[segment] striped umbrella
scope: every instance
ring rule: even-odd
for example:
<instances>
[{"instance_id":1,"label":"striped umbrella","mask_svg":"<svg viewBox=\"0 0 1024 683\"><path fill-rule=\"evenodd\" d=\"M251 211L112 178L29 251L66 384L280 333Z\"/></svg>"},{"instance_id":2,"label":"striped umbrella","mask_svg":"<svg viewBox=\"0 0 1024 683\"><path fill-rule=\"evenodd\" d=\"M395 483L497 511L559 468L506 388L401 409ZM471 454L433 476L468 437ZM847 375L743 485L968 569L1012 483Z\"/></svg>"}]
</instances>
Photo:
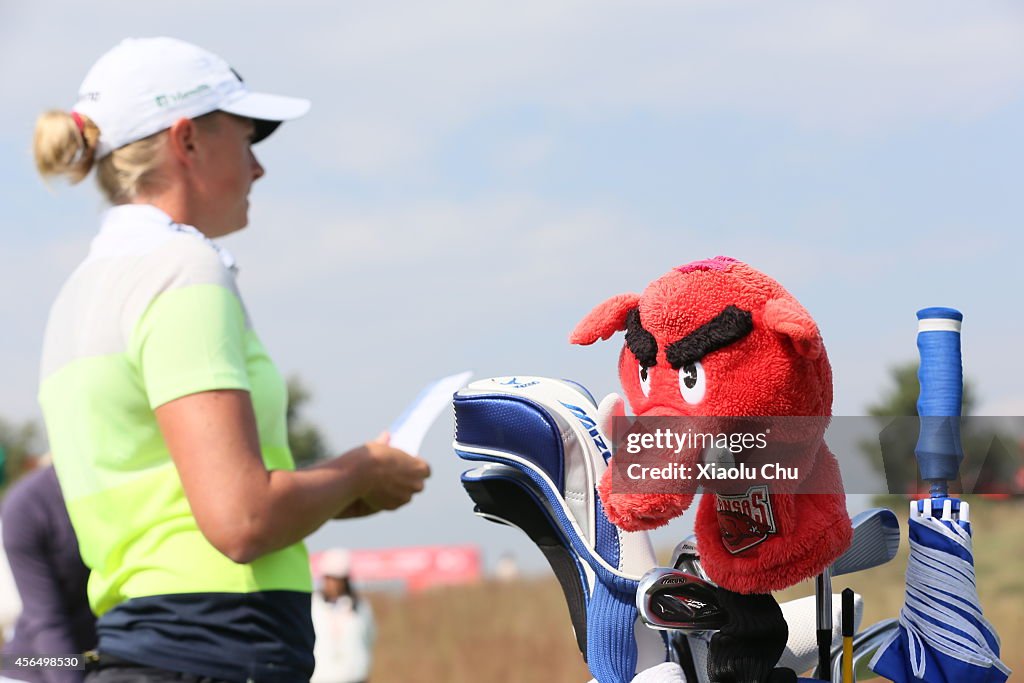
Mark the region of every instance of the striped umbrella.
<instances>
[{"instance_id":1,"label":"striped umbrella","mask_svg":"<svg viewBox=\"0 0 1024 683\"><path fill-rule=\"evenodd\" d=\"M910 553L906 575L905 603L899 618L899 628L883 643L869 665L875 673L898 683L922 681L933 683L1000 683L1008 678L1010 671L999 659L999 639L991 624L983 617L976 589L969 504L948 496L947 482L956 479L963 455L960 439L960 415L962 400L962 369L960 349L961 314L951 308L930 308L919 311L918 345L921 357L919 376L921 391L918 403L921 430L915 451L922 479L930 482L930 498L912 502L909 524Z\"/></svg>"}]
</instances>

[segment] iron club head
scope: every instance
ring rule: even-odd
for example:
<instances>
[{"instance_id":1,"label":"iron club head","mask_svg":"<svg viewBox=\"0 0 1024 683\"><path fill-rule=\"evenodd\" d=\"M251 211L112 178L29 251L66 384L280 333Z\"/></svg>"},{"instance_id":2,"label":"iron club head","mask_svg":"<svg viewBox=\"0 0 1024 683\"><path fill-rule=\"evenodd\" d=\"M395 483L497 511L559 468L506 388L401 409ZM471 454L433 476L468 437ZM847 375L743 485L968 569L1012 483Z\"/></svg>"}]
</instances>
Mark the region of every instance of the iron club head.
<instances>
[{"instance_id":1,"label":"iron club head","mask_svg":"<svg viewBox=\"0 0 1024 683\"><path fill-rule=\"evenodd\" d=\"M832 577L861 571L885 564L894 558L900 545L900 529L895 513L885 508L874 508L860 512L852 519L853 537L849 548L831 565Z\"/></svg>"},{"instance_id":2,"label":"iron club head","mask_svg":"<svg viewBox=\"0 0 1024 683\"><path fill-rule=\"evenodd\" d=\"M667 630L698 631L718 630L728 622L728 615L719 604L715 586L694 575L671 568L658 567L648 571L641 579L636 595L637 605L642 622L653 628Z\"/></svg>"}]
</instances>

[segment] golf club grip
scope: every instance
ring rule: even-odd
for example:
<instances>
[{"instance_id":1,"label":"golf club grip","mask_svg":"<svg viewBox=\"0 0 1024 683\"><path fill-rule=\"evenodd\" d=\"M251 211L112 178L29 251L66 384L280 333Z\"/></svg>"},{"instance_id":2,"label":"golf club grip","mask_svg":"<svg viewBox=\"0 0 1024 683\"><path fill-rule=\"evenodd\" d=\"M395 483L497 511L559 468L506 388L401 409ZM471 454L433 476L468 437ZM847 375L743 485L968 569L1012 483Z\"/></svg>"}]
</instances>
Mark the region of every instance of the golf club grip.
<instances>
[{"instance_id":1,"label":"golf club grip","mask_svg":"<svg viewBox=\"0 0 1024 683\"><path fill-rule=\"evenodd\" d=\"M846 587L842 592L842 624L841 628L842 642L842 669L841 683L854 683L852 664L852 640L855 629L855 619L854 606L855 598L854 591Z\"/></svg>"},{"instance_id":2,"label":"golf club grip","mask_svg":"<svg viewBox=\"0 0 1024 683\"><path fill-rule=\"evenodd\" d=\"M932 307L916 312L919 323L917 341L920 357L919 377L920 389L917 410L920 417L920 434L915 451L922 480L932 481L932 497L944 497L946 493L946 482L957 478L958 469L963 456L960 438L960 420L963 390L963 378L961 354L960 329L963 316L959 311L950 308Z\"/></svg>"},{"instance_id":3,"label":"golf club grip","mask_svg":"<svg viewBox=\"0 0 1024 683\"><path fill-rule=\"evenodd\" d=\"M817 639L819 657L818 666L814 675L820 680L831 681L831 649L833 641L833 629L817 629L816 633Z\"/></svg>"}]
</instances>

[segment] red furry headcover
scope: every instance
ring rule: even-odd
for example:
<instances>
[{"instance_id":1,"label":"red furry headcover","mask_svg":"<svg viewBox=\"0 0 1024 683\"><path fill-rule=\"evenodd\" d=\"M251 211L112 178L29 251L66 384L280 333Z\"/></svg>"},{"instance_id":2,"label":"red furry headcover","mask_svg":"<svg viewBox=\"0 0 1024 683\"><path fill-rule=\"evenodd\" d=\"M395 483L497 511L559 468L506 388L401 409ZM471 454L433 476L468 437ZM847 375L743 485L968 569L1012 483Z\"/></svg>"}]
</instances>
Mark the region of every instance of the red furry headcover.
<instances>
[{"instance_id":1,"label":"red furry headcover","mask_svg":"<svg viewBox=\"0 0 1024 683\"><path fill-rule=\"evenodd\" d=\"M831 416L832 373L817 326L806 310L776 281L743 263L724 256L678 267L648 285L642 295L620 294L595 307L575 328L569 341L583 346L625 330L627 339L619 358L619 378L634 414L645 416ZM804 475L800 479L814 482L813 493L799 493L802 483L788 488L773 488L766 501L750 491L722 490L702 497L696 520L698 546L708 575L723 587L742 593L763 593L787 587L820 572L849 546L851 531L838 465L822 439L798 460ZM612 492L612 468L608 468L598 490L611 521L625 530L648 529L663 525L689 507L693 493L632 493ZM701 451L681 454L692 466L701 459Z\"/></svg>"}]
</instances>

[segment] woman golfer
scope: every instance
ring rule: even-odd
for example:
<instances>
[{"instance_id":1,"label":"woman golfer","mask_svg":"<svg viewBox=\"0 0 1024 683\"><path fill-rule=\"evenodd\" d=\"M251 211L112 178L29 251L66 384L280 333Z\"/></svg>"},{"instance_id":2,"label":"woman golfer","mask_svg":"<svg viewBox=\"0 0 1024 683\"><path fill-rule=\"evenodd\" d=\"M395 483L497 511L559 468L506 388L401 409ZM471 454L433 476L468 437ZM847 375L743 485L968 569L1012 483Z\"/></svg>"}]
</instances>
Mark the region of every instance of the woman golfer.
<instances>
[{"instance_id":1,"label":"woman golfer","mask_svg":"<svg viewBox=\"0 0 1024 683\"><path fill-rule=\"evenodd\" d=\"M295 472L286 437L286 385L259 341L236 285L233 257L210 240L245 227L251 184L265 173L250 149L284 121L302 116L310 108L306 100L255 93L223 59L196 46L168 38L126 40L101 57L86 76L72 111L43 113L36 126L34 149L39 172L80 181L92 170L110 204L86 258L71 275L51 307L42 359L40 399L57 471L86 564L91 570L89 600L98 617L98 658L87 680L92 682L147 681L307 681L313 670L313 631L310 615L311 578L303 539L331 518L361 516L407 504L430 473L425 462L376 440L309 469Z\"/></svg>"}]
</instances>

